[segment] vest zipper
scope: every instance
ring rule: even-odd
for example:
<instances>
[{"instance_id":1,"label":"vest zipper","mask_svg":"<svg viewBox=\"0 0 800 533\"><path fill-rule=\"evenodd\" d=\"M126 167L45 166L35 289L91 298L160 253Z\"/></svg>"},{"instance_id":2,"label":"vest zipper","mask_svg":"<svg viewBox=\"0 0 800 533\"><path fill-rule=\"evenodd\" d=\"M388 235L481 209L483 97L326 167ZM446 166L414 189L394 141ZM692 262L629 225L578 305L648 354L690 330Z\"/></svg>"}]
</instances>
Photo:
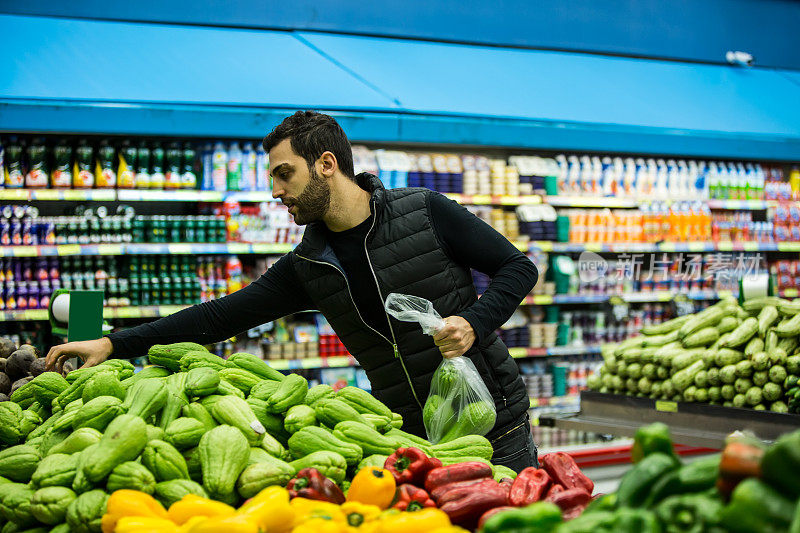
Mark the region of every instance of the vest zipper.
<instances>
[{"instance_id":1,"label":"vest zipper","mask_svg":"<svg viewBox=\"0 0 800 533\"><path fill-rule=\"evenodd\" d=\"M407 369L404 361L400 353L389 315L382 304L392 338L392 344L395 356L400 362L415 400L421 410L424 410L423 406L418 397L409 373ZM365 255L376 285L377 290L382 303L386 301L381 292L377 277L370 259L367 246L367 241L371 232L374 228L377 217L377 214L373 216L373 220L364 240L364 245Z\"/></svg>"},{"instance_id":2,"label":"vest zipper","mask_svg":"<svg viewBox=\"0 0 800 533\"><path fill-rule=\"evenodd\" d=\"M345 280L349 295L355 309L361 321L369 328L394 347L394 343L389 339L377 330L371 327L363 318L355 302L350 289L349 282L343 271L331 263L323 261L318 261L307 258L298 254L294 254L298 257L307 261L317 264L329 266L339 272Z\"/></svg>"},{"instance_id":3,"label":"vest zipper","mask_svg":"<svg viewBox=\"0 0 800 533\"><path fill-rule=\"evenodd\" d=\"M399 359L414 397L421 409L423 408L419 401L411 379L404 362L399 352L396 342L393 342L377 330L369 325L363 318L356 304L351 291L348 279L342 270L331 263L323 261L318 261L296 254L296 256L304 260L317 264L329 266L339 272L345 280L349 296L356 312L362 322L367 327L389 343L393 348L394 356ZM395 336L392 331L393 338ZM390 325L390 330L391 332L391 323ZM379 295L380 290L378 289ZM388 314L387 319L388 322Z\"/></svg>"}]
</instances>

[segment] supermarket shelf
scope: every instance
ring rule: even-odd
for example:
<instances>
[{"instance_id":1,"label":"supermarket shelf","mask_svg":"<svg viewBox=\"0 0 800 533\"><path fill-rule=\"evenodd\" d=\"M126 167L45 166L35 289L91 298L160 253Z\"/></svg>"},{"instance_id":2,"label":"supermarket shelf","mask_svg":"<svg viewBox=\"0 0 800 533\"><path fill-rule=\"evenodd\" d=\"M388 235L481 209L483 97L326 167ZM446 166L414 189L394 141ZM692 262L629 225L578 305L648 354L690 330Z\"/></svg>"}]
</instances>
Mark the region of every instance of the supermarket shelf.
<instances>
[{"instance_id":1,"label":"supermarket shelf","mask_svg":"<svg viewBox=\"0 0 800 533\"><path fill-rule=\"evenodd\" d=\"M509 353L515 358L553 357L575 355L586 355L599 354L601 350L601 345L590 345L586 346L560 346L548 348L533 348L519 347L509 348Z\"/></svg>"},{"instance_id":2,"label":"supermarket shelf","mask_svg":"<svg viewBox=\"0 0 800 533\"><path fill-rule=\"evenodd\" d=\"M651 243L626 243L614 244L592 243L566 243L547 241L532 241L529 245L529 251L539 250L545 252L568 253L579 253L585 251L600 253L645 253L668 252L714 252L718 251L727 252L733 251L737 252L776 251L800 251L800 243L789 242L781 243L735 242L730 241L716 242L691 242L687 243L673 242Z\"/></svg>"},{"instance_id":3,"label":"supermarket shelf","mask_svg":"<svg viewBox=\"0 0 800 533\"><path fill-rule=\"evenodd\" d=\"M228 198L242 202L262 202L275 201L270 192L256 191L226 192L216 191L182 190L149 190L127 189L1 189L0 194L0 200L14 201L142 201L210 202L221 202Z\"/></svg>"},{"instance_id":4,"label":"supermarket shelf","mask_svg":"<svg viewBox=\"0 0 800 533\"><path fill-rule=\"evenodd\" d=\"M0 317L4 321L44 321L48 320L48 313L47 309L30 309L28 310L8 310L0 312Z\"/></svg>"},{"instance_id":5,"label":"supermarket shelf","mask_svg":"<svg viewBox=\"0 0 800 533\"><path fill-rule=\"evenodd\" d=\"M580 397L581 412L573 417L546 419L546 422L563 429L571 429L632 437L641 425L656 422L663 422L669 426L675 442L690 446L698 446L718 449L722 447L727 436L736 430L749 430L765 441L775 441L781 434L796 430L800 423L800 415L758 411L702 404L662 401L620 395L583 391Z\"/></svg>"},{"instance_id":6,"label":"supermarket shelf","mask_svg":"<svg viewBox=\"0 0 800 533\"><path fill-rule=\"evenodd\" d=\"M72 256L80 255L84 256L125 255L129 254L144 255L178 254L182 255L231 254L282 254L287 253L293 249L295 245L290 243L176 243L170 244L150 243L83 245L78 244L27 246L0 246L0 257Z\"/></svg>"},{"instance_id":7,"label":"supermarket shelf","mask_svg":"<svg viewBox=\"0 0 800 533\"><path fill-rule=\"evenodd\" d=\"M706 202L711 209L740 210L763 210L778 204L774 201L756 200L709 200Z\"/></svg>"},{"instance_id":8,"label":"supermarket shelf","mask_svg":"<svg viewBox=\"0 0 800 533\"><path fill-rule=\"evenodd\" d=\"M166 316L181 310L189 306L177 305L163 305L159 306L144 306L110 307L104 308L103 314L105 319L122 318L154 318ZM27 310L8 310L0 312L0 317L4 321L44 321L48 320L48 311L45 309L29 309Z\"/></svg>"},{"instance_id":9,"label":"supermarket shelf","mask_svg":"<svg viewBox=\"0 0 800 533\"><path fill-rule=\"evenodd\" d=\"M509 195L468 195L456 193L445 193L445 196L461 204L470 205L481 205L510 206L529 205L542 204L542 197L538 195L515 196Z\"/></svg>"},{"instance_id":10,"label":"supermarket shelf","mask_svg":"<svg viewBox=\"0 0 800 533\"><path fill-rule=\"evenodd\" d=\"M117 190L117 199L121 201L182 201L221 202L227 199L231 199L241 202L264 202L275 201L272 197L271 193L262 191L230 191L232 192L218 191L178 190L174 191L164 190L142 190L128 189L128 190Z\"/></svg>"},{"instance_id":11,"label":"supermarket shelf","mask_svg":"<svg viewBox=\"0 0 800 533\"><path fill-rule=\"evenodd\" d=\"M278 370L289 370L306 369L351 367L358 366L357 361L351 356L330 356L325 357L298 359L266 360L269 365Z\"/></svg>"},{"instance_id":12,"label":"supermarket shelf","mask_svg":"<svg viewBox=\"0 0 800 533\"><path fill-rule=\"evenodd\" d=\"M591 196L550 195L543 198L544 203L557 207L615 208L634 208L644 204L648 204L658 199L650 197L642 198L626 198ZM711 209L740 210L763 210L778 204L776 201L753 200L704 200ZM668 203L683 200L667 200ZM686 200L695 200L693 197Z\"/></svg>"},{"instance_id":13,"label":"supermarket shelf","mask_svg":"<svg viewBox=\"0 0 800 533\"><path fill-rule=\"evenodd\" d=\"M0 200L17 201L30 201L34 200L51 201L112 201L116 199L116 191L112 189L6 189L2 189L0 192Z\"/></svg>"},{"instance_id":14,"label":"supermarket shelf","mask_svg":"<svg viewBox=\"0 0 800 533\"><path fill-rule=\"evenodd\" d=\"M664 302L670 301L678 294L670 291L654 291L650 292L637 292L614 295L542 295L528 296L522 301L522 305L548 305L571 304L590 304L605 303L612 297L619 297L629 303ZM685 294L690 300L714 300L731 295L731 291L696 291Z\"/></svg>"},{"instance_id":15,"label":"supermarket shelf","mask_svg":"<svg viewBox=\"0 0 800 533\"><path fill-rule=\"evenodd\" d=\"M23 246L0 246L0 257L70 256L75 255L114 255L137 254L142 255L165 254L284 254L292 250L295 245L291 243L143 243L113 244L78 244ZM724 251L767 251L800 252L800 242L765 243L662 243L657 245L644 243L636 243L616 245L557 243L545 241L537 241L529 243L525 241L513 241L514 246L523 251L534 250L564 253L590 251L601 253L705 252ZM555 296L567 299L562 303L571 303L571 297Z\"/></svg>"},{"instance_id":16,"label":"supermarket shelf","mask_svg":"<svg viewBox=\"0 0 800 533\"><path fill-rule=\"evenodd\" d=\"M268 191L229 191L172 190L109 189L1 189L0 200L21 201L65 201L104 201L153 202L157 201L194 202L221 202L228 199L244 202L269 202L276 201ZM456 193L445 193L446 196L462 204L473 205L514 206L542 204L542 198L538 195L515 196L511 195L468 195Z\"/></svg>"},{"instance_id":17,"label":"supermarket shelf","mask_svg":"<svg viewBox=\"0 0 800 533\"><path fill-rule=\"evenodd\" d=\"M631 450L633 443L633 439L615 439L606 443L597 442L578 445L562 446L553 449L543 448L538 449L540 456L557 451L565 452L573 458L581 469L613 466L611 465L629 464L631 460ZM716 452L716 449L675 444L674 449L677 454L684 458L702 456Z\"/></svg>"},{"instance_id":18,"label":"supermarket shelf","mask_svg":"<svg viewBox=\"0 0 800 533\"><path fill-rule=\"evenodd\" d=\"M557 207L576 207L599 208L636 208L641 202L636 199L632 199L612 197L586 196L572 196L548 195L543 198L544 203Z\"/></svg>"},{"instance_id":19,"label":"supermarket shelf","mask_svg":"<svg viewBox=\"0 0 800 533\"><path fill-rule=\"evenodd\" d=\"M275 201L270 192L262 191L229 191L114 189L22 189L0 189L0 200L15 201L130 201L219 202L229 199L244 202L268 202ZM462 204L474 205L514 206L546 203L555 207L590 207L633 208L643 204L651 203L652 199L635 199L591 196L547 196L543 198L539 195L470 195L455 193L445 193L446 196ZM742 210L763 210L777 205L778 201L750 200L707 200L706 202L711 209Z\"/></svg>"},{"instance_id":20,"label":"supermarket shelf","mask_svg":"<svg viewBox=\"0 0 800 533\"><path fill-rule=\"evenodd\" d=\"M544 407L562 407L568 409L574 409L576 411L580 404L580 394L568 394L568 395L538 398L532 397L530 399L531 408Z\"/></svg>"}]
</instances>

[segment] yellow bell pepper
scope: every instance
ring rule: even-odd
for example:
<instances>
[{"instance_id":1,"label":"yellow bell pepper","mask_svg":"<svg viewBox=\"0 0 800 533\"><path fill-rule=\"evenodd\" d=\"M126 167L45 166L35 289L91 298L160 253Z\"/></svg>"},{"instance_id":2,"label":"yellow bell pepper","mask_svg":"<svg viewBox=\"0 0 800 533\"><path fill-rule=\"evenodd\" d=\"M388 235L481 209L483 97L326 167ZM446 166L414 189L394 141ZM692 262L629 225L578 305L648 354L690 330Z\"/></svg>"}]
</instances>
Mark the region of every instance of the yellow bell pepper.
<instances>
[{"instance_id":1,"label":"yellow bell pepper","mask_svg":"<svg viewBox=\"0 0 800 533\"><path fill-rule=\"evenodd\" d=\"M115 528L115 533L179 533L179 527L172 521L162 518L139 516L126 516L119 519Z\"/></svg>"},{"instance_id":2,"label":"yellow bell pepper","mask_svg":"<svg viewBox=\"0 0 800 533\"><path fill-rule=\"evenodd\" d=\"M187 520L184 524L180 526L179 533L188 533L189 530L200 522L207 520L210 517L202 516L196 516Z\"/></svg>"},{"instance_id":3,"label":"yellow bell pepper","mask_svg":"<svg viewBox=\"0 0 800 533\"><path fill-rule=\"evenodd\" d=\"M396 483L392 473L387 470L376 467L365 467L358 472L352 481L346 497L347 501L352 501L367 504L375 505L382 509L387 509L391 504L395 497L396 489Z\"/></svg>"},{"instance_id":4,"label":"yellow bell pepper","mask_svg":"<svg viewBox=\"0 0 800 533\"><path fill-rule=\"evenodd\" d=\"M437 528L428 533L469 533L469 530L463 528L455 525L445 527Z\"/></svg>"},{"instance_id":5,"label":"yellow bell pepper","mask_svg":"<svg viewBox=\"0 0 800 533\"><path fill-rule=\"evenodd\" d=\"M344 524L346 523L346 517L339 505L328 502L307 499L298 497L291 500L290 504L295 513L294 524L296 526L314 519L321 519Z\"/></svg>"},{"instance_id":6,"label":"yellow bell pepper","mask_svg":"<svg viewBox=\"0 0 800 533\"><path fill-rule=\"evenodd\" d=\"M198 522L186 531L188 533L259 533L259 526L250 516L234 514L236 515L211 517Z\"/></svg>"},{"instance_id":7,"label":"yellow bell pepper","mask_svg":"<svg viewBox=\"0 0 800 533\"><path fill-rule=\"evenodd\" d=\"M451 523L447 515L442 510L431 508L426 508L421 510L409 513L401 513L388 515L379 521L375 533L427 533L435 529L450 527Z\"/></svg>"},{"instance_id":8,"label":"yellow bell pepper","mask_svg":"<svg viewBox=\"0 0 800 533\"><path fill-rule=\"evenodd\" d=\"M365 524L377 520L382 511L378 506L359 503L360 502L346 502L339 507L344 514L348 525L354 527L361 527Z\"/></svg>"},{"instance_id":9,"label":"yellow bell pepper","mask_svg":"<svg viewBox=\"0 0 800 533\"><path fill-rule=\"evenodd\" d=\"M256 523L263 533L281 533L289 531L294 524L296 511L290 504L288 491L281 487L273 486L264 489L239 508L237 515L246 516Z\"/></svg>"},{"instance_id":10,"label":"yellow bell pepper","mask_svg":"<svg viewBox=\"0 0 800 533\"><path fill-rule=\"evenodd\" d=\"M206 517L227 516L235 514L236 510L232 507L224 503L201 497L194 494L188 494L180 500L172 504L167 512L168 518L179 525L184 525L191 517Z\"/></svg>"},{"instance_id":11,"label":"yellow bell pepper","mask_svg":"<svg viewBox=\"0 0 800 533\"><path fill-rule=\"evenodd\" d=\"M118 521L124 517L133 517L135 516L168 519L167 513L163 506L151 496L145 493L138 491L124 489L116 491L109 497L105 514L101 520L102 533L114 533Z\"/></svg>"},{"instance_id":12,"label":"yellow bell pepper","mask_svg":"<svg viewBox=\"0 0 800 533\"><path fill-rule=\"evenodd\" d=\"M349 527L344 523L324 518L313 518L306 521L292 529L292 533L351 533L349 532L356 533L358 530Z\"/></svg>"}]
</instances>

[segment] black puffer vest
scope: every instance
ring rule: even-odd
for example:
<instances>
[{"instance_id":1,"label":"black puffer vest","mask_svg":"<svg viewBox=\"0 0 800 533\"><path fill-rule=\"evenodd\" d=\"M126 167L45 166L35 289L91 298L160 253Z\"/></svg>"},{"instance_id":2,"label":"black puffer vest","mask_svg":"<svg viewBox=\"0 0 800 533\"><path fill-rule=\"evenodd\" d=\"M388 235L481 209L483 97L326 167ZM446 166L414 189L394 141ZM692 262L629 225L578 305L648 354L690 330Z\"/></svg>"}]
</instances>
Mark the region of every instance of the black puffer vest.
<instances>
[{"instance_id":1,"label":"black puffer vest","mask_svg":"<svg viewBox=\"0 0 800 533\"><path fill-rule=\"evenodd\" d=\"M350 353L358 360L371 382L373 395L404 417L404 430L425 437L422 410L428 394L433 372L443 359L431 336L423 334L419 325L390 319L391 334L388 338L366 325L354 303L342 268L326 240L322 221L308 225L302 241L291 254L297 276L321 313L325 316ZM429 214L429 190L408 188L385 190L377 177L361 173L356 179L362 188L372 193L371 208L375 218L365 243L372 270L382 298L392 292L416 295L430 300L442 317L454 315L476 302L477 297L469 269L454 262L446 255L433 229ZM497 410L496 426L487 437L497 436L523 415L529 407L529 400L516 363L496 334L492 333L478 346L473 346L466 354L474 363L494 398Z\"/></svg>"}]
</instances>

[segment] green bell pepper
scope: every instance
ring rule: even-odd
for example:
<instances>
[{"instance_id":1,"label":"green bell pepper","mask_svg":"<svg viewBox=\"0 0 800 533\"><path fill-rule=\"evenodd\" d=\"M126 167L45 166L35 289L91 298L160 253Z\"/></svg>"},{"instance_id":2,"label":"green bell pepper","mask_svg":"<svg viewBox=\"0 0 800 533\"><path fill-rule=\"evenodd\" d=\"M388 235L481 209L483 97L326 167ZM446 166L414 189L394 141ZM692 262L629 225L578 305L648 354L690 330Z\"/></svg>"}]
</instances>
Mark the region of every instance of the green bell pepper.
<instances>
[{"instance_id":1,"label":"green bell pepper","mask_svg":"<svg viewBox=\"0 0 800 533\"><path fill-rule=\"evenodd\" d=\"M656 483L679 466L678 460L673 456L658 452L654 452L647 456L633 467L622 477L617 494L619 507L640 507L647 501L649 493Z\"/></svg>"},{"instance_id":2,"label":"green bell pepper","mask_svg":"<svg viewBox=\"0 0 800 533\"><path fill-rule=\"evenodd\" d=\"M634 463L637 463L652 453L659 452L671 456L676 457L673 446L669 429L667 425L659 422L638 428L634 438L634 443L631 450L631 458Z\"/></svg>"},{"instance_id":3,"label":"green bell pepper","mask_svg":"<svg viewBox=\"0 0 800 533\"><path fill-rule=\"evenodd\" d=\"M583 512L583 514L601 511L612 511L616 509L617 505L617 493L610 493L608 494L604 494L592 500Z\"/></svg>"},{"instance_id":4,"label":"green bell pepper","mask_svg":"<svg viewBox=\"0 0 800 533\"><path fill-rule=\"evenodd\" d=\"M673 495L668 497L655 507L655 513L664 526L665 533L705 533L710 528L719 524L721 511L723 506L721 501L711 490L706 493Z\"/></svg>"},{"instance_id":5,"label":"green bell pepper","mask_svg":"<svg viewBox=\"0 0 800 533\"><path fill-rule=\"evenodd\" d=\"M620 508L614 514L613 531L617 533L661 533L661 526L655 512L640 509Z\"/></svg>"},{"instance_id":6,"label":"green bell pepper","mask_svg":"<svg viewBox=\"0 0 800 533\"><path fill-rule=\"evenodd\" d=\"M776 490L762 481L755 478L748 478L743 481L734 489L730 503L721 511L721 524L734 532L763 533L774 533L787 531L793 519L796 505Z\"/></svg>"},{"instance_id":7,"label":"green bell pepper","mask_svg":"<svg viewBox=\"0 0 800 533\"><path fill-rule=\"evenodd\" d=\"M602 510L589 513L585 512L579 516L567 522L564 522L555 529L555 533L612 533L615 516L614 512Z\"/></svg>"},{"instance_id":8,"label":"green bell pepper","mask_svg":"<svg viewBox=\"0 0 800 533\"><path fill-rule=\"evenodd\" d=\"M800 430L781 436L764 454L761 464L762 474L762 479L788 497L794 500L800 496Z\"/></svg>"},{"instance_id":9,"label":"green bell pepper","mask_svg":"<svg viewBox=\"0 0 800 533\"><path fill-rule=\"evenodd\" d=\"M685 494L699 492L713 488L716 483L719 473L720 454L715 454L697 460L667 474L657 481L653 486L643 506L648 507L655 505L667 497L676 494Z\"/></svg>"},{"instance_id":10,"label":"green bell pepper","mask_svg":"<svg viewBox=\"0 0 800 533\"><path fill-rule=\"evenodd\" d=\"M482 533L551 533L561 521L561 509L553 503L541 501L521 508L500 512L489 518L483 526Z\"/></svg>"},{"instance_id":11,"label":"green bell pepper","mask_svg":"<svg viewBox=\"0 0 800 533\"><path fill-rule=\"evenodd\" d=\"M789 533L800 533L800 500L798 500L798 503L795 508L794 516L789 529Z\"/></svg>"}]
</instances>

